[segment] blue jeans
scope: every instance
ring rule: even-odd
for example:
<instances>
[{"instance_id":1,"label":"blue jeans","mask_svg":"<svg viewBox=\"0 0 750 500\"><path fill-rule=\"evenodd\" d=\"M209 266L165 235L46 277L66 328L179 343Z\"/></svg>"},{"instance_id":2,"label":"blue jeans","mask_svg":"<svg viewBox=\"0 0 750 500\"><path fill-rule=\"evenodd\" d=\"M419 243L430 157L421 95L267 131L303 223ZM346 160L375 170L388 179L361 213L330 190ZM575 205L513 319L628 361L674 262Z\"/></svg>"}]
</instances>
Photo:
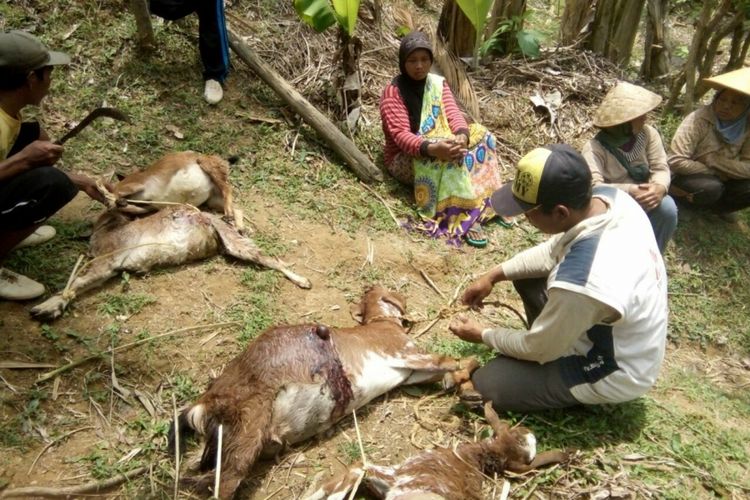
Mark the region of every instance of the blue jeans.
<instances>
[{"instance_id":1,"label":"blue jeans","mask_svg":"<svg viewBox=\"0 0 750 500\"><path fill-rule=\"evenodd\" d=\"M660 252L663 254L666 247L673 235L677 225L678 217L678 211L675 201L667 194L662 200L660 205L648 212L647 215L651 223Z\"/></svg>"}]
</instances>

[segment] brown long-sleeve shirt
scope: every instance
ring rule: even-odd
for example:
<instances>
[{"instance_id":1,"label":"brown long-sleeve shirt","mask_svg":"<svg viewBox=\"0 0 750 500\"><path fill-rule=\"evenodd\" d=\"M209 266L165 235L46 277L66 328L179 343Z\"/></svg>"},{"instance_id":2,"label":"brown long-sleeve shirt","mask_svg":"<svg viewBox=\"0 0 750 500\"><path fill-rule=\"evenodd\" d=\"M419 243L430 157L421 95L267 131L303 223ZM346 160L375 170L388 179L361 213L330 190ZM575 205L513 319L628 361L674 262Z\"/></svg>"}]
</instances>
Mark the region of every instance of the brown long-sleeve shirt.
<instances>
[{"instance_id":1,"label":"brown long-sleeve shirt","mask_svg":"<svg viewBox=\"0 0 750 500\"><path fill-rule=\"evenodd\" d=\"M628 174L627 170L620 163L615 156L608 151L595 139L591 139L583 148L582 153L592 173L592 179L593 185L603 184L610 184L629 193L630 186L637 184ZM667 155L659 133L655 128L645 124L643 132L645 136L645 146L635 162L648 165L651 172L648 182L658 184L668 190L671 178L667 162Z\"/></svg>"},{"instance_id":2,"label":"brown long-sleeve shirt","mask_svg":"<svg viewBox=\"0 0 750 500\"><path fill-rule=\"evenodd\" d=\"M737 144L730 144L724 141L716 129L716 116L711 105L706 105L699 108L685 118L678 128L672 140L668 162L670 169L674 175L714 174L724 179L750 179L750 125L746 133L744 139Z\"/></svg>"}]
</instances>

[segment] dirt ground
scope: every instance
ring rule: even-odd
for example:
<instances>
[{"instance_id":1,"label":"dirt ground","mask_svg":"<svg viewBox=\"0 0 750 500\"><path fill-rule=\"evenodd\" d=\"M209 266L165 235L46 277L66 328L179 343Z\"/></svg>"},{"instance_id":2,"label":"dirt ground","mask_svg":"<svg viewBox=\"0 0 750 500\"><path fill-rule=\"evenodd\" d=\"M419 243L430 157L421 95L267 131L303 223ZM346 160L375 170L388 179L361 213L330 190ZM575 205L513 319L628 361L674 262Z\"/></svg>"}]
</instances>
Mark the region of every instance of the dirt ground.
<instances>
[{"instance_id":1,"label":"dirt ground","mask_svg":"<svg viewBox=\"0 0 750 500\"><path fill-rule=\"evenodd\" d=\"M166 452L166 433L175 409L195 399L243 347L241 325L215 326L227 322L294 324L316 321L337 326L354 325L349 310L368 284L377 282L408 297L407 314L415 337L433 321L473 274L542 239L525 221L511 229L488 227L488 248L454 248L416 237L390 225L387 230L367 222L350 229L325 210L356 214L363 208L349 205L371 196L352 177L321 191L314 183L300 188L299 197L321 197L319 216L297 212L302 203L288 205L277 196L268 196L252 185L252 171L265 155L281 151L287 157L303 127L278 119L290 113L250 71L237 69L220 108L197 108L199 116L165 88L176 85L177 94L198 92L195 82L169 82L171 64L182 56L180 45L156 61L169 68L161 80L146 72L116 92L111 89L113 102L126 103L126 98L148 110L175 109L170 124L177 123L192 141L224 144L221 129L243 136L231 147L249 152L241 162L245 178L236 193L255 237L313 283L312 290L301 290L277 273L218 257L145 275L111 279L106 285L76 299L68 314L44 327L28 316L33 303L0 302L0 362L41 363L50 366L27 369L0 368L0 487L49 486L57 490L115 476L118 472L145 466L148 469L130 482L106 492L106 498L173 498L174 464ZM500 59L472 76L486 112L483 122L498 133L501 162L509 179L514 161L533 145L565 141L579 147L593 132L587 114L597 104L614 75L580 69L588 64L565 52L541 66ZM621 458L633 455L625 438L607 440L604 430L585 427L600 417L599 427L628 426L629 412L639 405L531 419L542 433L539 449L548 449L551 436L562 434L588 444L569 466L519 477L510 474L511 498L660 498L655 486L645 485L637 469L647 460L642 456L634 466ZM379 464L394 464L428 446L451 446L485 436L486 426L478 416L462 411L454 394L439 394L439 387L396 389L356 413L367 460ZM748 420L725 416L709 403L711 398L696 397L688 389L693 378L709 382L729 396L746 389L750 384L750 363L744 353L683 342L670 343L663 375L642 406L661 408L658 419L678 409L681 415L704 417L727 434L746 432ZM254 468L237 497L255 500L299 498L318 478L327 478L342 471L359 456L355 426L348 416L326 434L288 449L275 460L263 461ZM678 492L695 486L696 497L742 498L747 486L728 493L711 489L704 470L677 460L666 448L642 466L663 472L665 482L682 483ZM396 46L373 36L364 66L368 68L364 115L378 128L377 99L395 66L383 68L373 61L396 57ZM261 38L270 47L259 53L268 60L280 53L312 60L317 56L315 43L298 34L300 23L281 20L278 36ZM168 123L162 115L144 114L144 126L159 120L157 129L131 139L129 151L183 149L184 144L162 130ZM118 345L161 334L208 324L204 329L186 331L82 364L43 383L36 383L38 377L57 367ZM535 93L561 89L565 97L556 126L548 126L548 115L532 110L528 98ZM124 132L103 136L117 147L105 143L101 155L129 169L153 159L125 153ZM448 316L415 340L429 351L447 348L453 337L447 332ZM91 203L82 195L54 218L59 221L94 221ZM149 300L137 313L112 313L107 311L113 296L147 296ZM520 327L521 323L509 308L486 307L480 320L488 324ZM328 97L320 64L308 67L313 76L298 75L317 90L311 98ZM263 137L259 130L267 125L289 132L287 142L254 144ZM493 297L516 310L523 310L511 286L498 287ZM113 75L133 73L127 50L106 61L114 67ZM718 466L737 469L741 485L750 484L748 468L736 459ZM485 498L498 498L505 478L485 480ZM395 207L412 203L392 191L386 201ZM194 446L181 475L190 474L199 446ZM313 162L331 164L317 149L309 155ZM750 455L750 443L739 443L739 457ZM249 120L245 116L271 118L274 124ZM687 258L671 252L672 265ZM62 96L49 109L60 109L66 98ZM354 202L342 195L360 189ZM423 276L431 278L442 293L435 292ZM174 41L182 39L174 32L161 36ZM189 128L195 121L204 137ZM701 428L694 433L715 440ZM160 100L147 100L152 89Z\"/></svg>"},{"instance_id":2,"label":"dirt ground","mask_svg":"<svg viewBox=\"0 0 750 500\"><path fill-rule=\"evenodd\" d=\"M47 416L47 427L30 430L42 438L25 450L5 459L0 473L9 486L82 483L91 462L76 459L91 454L93 442L104 450L136 450L146 445L133 436L133 422L148 416L137 397L121 398L111 394L96 398L92 395L109 384L112 362L116 363L118 384L131 391L140 390L154 406L155 419L168 421L173 408L163 391L177 372L191 376L200 391L211 376L220 373L225 363L239 351L236 328L206 329L133 349L104 360L87 363L39 387L54 393L40 405ZM427 312L444 302L419 275L420 268L447 294L452 294L451 260L458 251L446 248L436 252L424 252L424 242L414 242L404 233L372 235L365 232L354 234L331 230L330 226L295 219L292 213L278 218L279 208L269 201L248 210L258 234L274 234L291 248L282 258L313 282L312 290L303 290L280 278L271 298L284 313L283 322L320 321L331 325L352 326L349 308L362 292L359 283L349 283L344 269L357 271L369 266L389 269L386 285L398 289L408 297L410 317L420 321L413 330L421 330L432 316ZM123 284L116 279L76 300L70 313L53 324L55 332L79 332L98 346L106 346L107 330L115 322L120 328L121 344L136 339L138 332L160 333L217 321L243 291L240 279L244 265L220 258L129 279L130 294L146 293L156 300L137 314L117 320L99 311L104 295L118 292ZM421 425L413 416L418 399L398 390L363 410L359 416L368 459L377 463L393 463L426 446L449 444L455 438L478 432L479 426L460 429L449 410L458 400L449 395L424 403L432 409ZM347 418L324 438L302 444L280 458L278 463L269 462L255 469L241 498L261 499L276 491L280 498L293 498L309 485L318 471L327 476L344 468L341 447L351 447L355 436L351 418ZM85 346L73 340L52 342L41 335L41 327L27 313L32 304L1 302L0 313L3 317L0 350L3 359L60 364L88 355ZM4 389L33 387L40 370L3 370ZM89 202L81 195L57 216L69 221L78 217ZM421 340L446 333L445 319ZM24 412L25 398L19 395L15 406L9 393L10 406ZM63 436L73 431L70 437L53 442L48 435ZM372 244L373 263L367 263L368 244ZM437 425L443 416L449 425Z\"/></svg>"}]
</instances>

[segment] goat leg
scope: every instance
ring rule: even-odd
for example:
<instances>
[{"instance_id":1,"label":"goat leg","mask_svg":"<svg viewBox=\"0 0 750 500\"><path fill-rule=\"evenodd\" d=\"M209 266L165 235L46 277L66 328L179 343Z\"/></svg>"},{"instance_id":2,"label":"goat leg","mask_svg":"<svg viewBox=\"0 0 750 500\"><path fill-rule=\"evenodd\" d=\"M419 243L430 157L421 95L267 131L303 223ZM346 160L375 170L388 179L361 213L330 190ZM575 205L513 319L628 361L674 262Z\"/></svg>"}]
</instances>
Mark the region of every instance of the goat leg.
<instances>
[{"instance_id":1,"label":"goat leg","mask_svg":"<svg viewBox=\"0 0 750 500\"><path fill-rule=\"evenodd\" d=\"M68 305L79 294L89 289L100 285L112 277L116 275L116 271L110 259L105 259L101 261L94 261L90 267L81 275L75 278L68 289L53 296L41 303L33 307L30 311L31 316L40 321L51 321L60 317Z\"/></svg>"},{"instance_id":2,"label":"goat leg","mask_svg":"<svg viewBox=\"0 0 750 500\"><path fill-rule=\"evenodd\" d=\"M351 490L355 488L362 479L362 477L365 473L363 469L358 467L349 469L345 476L332 479L324 483L311 494L303 498L303 500L323 500L344 499Z\"/></svg>"},{"instance_id":3,"label":"goat leg","mask_svg":"<svg viewBox=\"0 0 750 500\"><path fill-rule=\"evenodd\" d=\"M238 259L254 263L280 272L299 287L307 289L311 288L311 284L308 279L293 272L287 268L283 262L278 259L262 255L260 249L248 238L241 235L235 228L219 217L212 214L209 214L212 225L217 232L221 240L226 253Z\"/></svg>"},{"instance_id":4,"label":"goat leg","mask_svg":"<svg viewBox=\"0 0 750 500\"><path fill-rule=\"evenodd\" d=\"M221 209L228 220L230 221L234 220L235 215L233 207L233 200L232 187L228 180L229 168L228 163L219 157L206 155L199 155L196 161L200 167L210 179L219 192L221 197L221 202L216 204L218 206L210 206L214 209Z\"/></svg>"},{"instance_id":5,"label":"goat leg","mask_svg":"<svg viewBox=\"0 0 750 500\"><path fill-rule=\"evenodd\" d=\"M530 464L509 463L507 468L513 472L522 474L548 465L567 462L570 458L568 452L561 450L550 450L537 454Z\"/></svg>"}]
</instances>

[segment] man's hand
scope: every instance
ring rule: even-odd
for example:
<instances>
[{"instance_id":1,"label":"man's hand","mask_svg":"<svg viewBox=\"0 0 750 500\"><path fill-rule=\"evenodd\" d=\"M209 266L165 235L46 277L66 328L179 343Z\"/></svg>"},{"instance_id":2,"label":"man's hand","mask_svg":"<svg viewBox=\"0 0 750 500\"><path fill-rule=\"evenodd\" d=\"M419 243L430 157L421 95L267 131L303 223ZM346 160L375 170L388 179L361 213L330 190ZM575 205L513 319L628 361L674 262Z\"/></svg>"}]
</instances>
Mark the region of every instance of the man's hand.
<instances>
[{"instance_id":1,"label":"man's hand","mask_svg":"<svg viewBox=\"0 0 750 500\"><path fill-rule=\"evenodd\" d=\"M645 183L632 186L629 191L632 196L647 213L659 205L666 194L666 188L661 185L653 183Z\"/></svg>"},{"instance_id":2,"label":"man's hand","mask_svg":"<svg viewBox=\"0 0 750 500\"><path fill-rule=\"evenodd\" d=\"M71 180L78 188L86 193L92 199L108 206L107 200L98 188L95 180L86 176L78 174L67 174ZM104 187L111 192L113 191L113 187L107 183L103 183Z\"/></svg>"},{"instance_id":3,"label":"man's hand","mask_svg":"<svg viewBox=\"0 0 750 500\"><path fill-rule=\"evenodd\" d=\"M458 314L451 322L448 329L455 335L465 341L476 343L482 343L482 333L483 329L479 323L463 314Z\"/></svg>"},{"instance_id":4,"label":"man's hand","mask_svg":"<svg viewBox=\"0 0 750 500\"><path fill-rule=\"evenodd\" d=\"M483 301L491 292L493 288L493 283L487 275L484 275L473 282L465 291L462 297L462 303L473 308L481 308L483 305Z\"/></svg>"},{"instance_id":5,"label":"man's hand","mask_svg":"<svg viewBox=\"0 0 750 500\"><path fill-rule=\"evenodd\" d=\"M52 166L59 160L63 153L64 147L45 140L36 140L22 149L20 153L26 161L31 167L48 166Z\"/></svg>"}]
</instances>

